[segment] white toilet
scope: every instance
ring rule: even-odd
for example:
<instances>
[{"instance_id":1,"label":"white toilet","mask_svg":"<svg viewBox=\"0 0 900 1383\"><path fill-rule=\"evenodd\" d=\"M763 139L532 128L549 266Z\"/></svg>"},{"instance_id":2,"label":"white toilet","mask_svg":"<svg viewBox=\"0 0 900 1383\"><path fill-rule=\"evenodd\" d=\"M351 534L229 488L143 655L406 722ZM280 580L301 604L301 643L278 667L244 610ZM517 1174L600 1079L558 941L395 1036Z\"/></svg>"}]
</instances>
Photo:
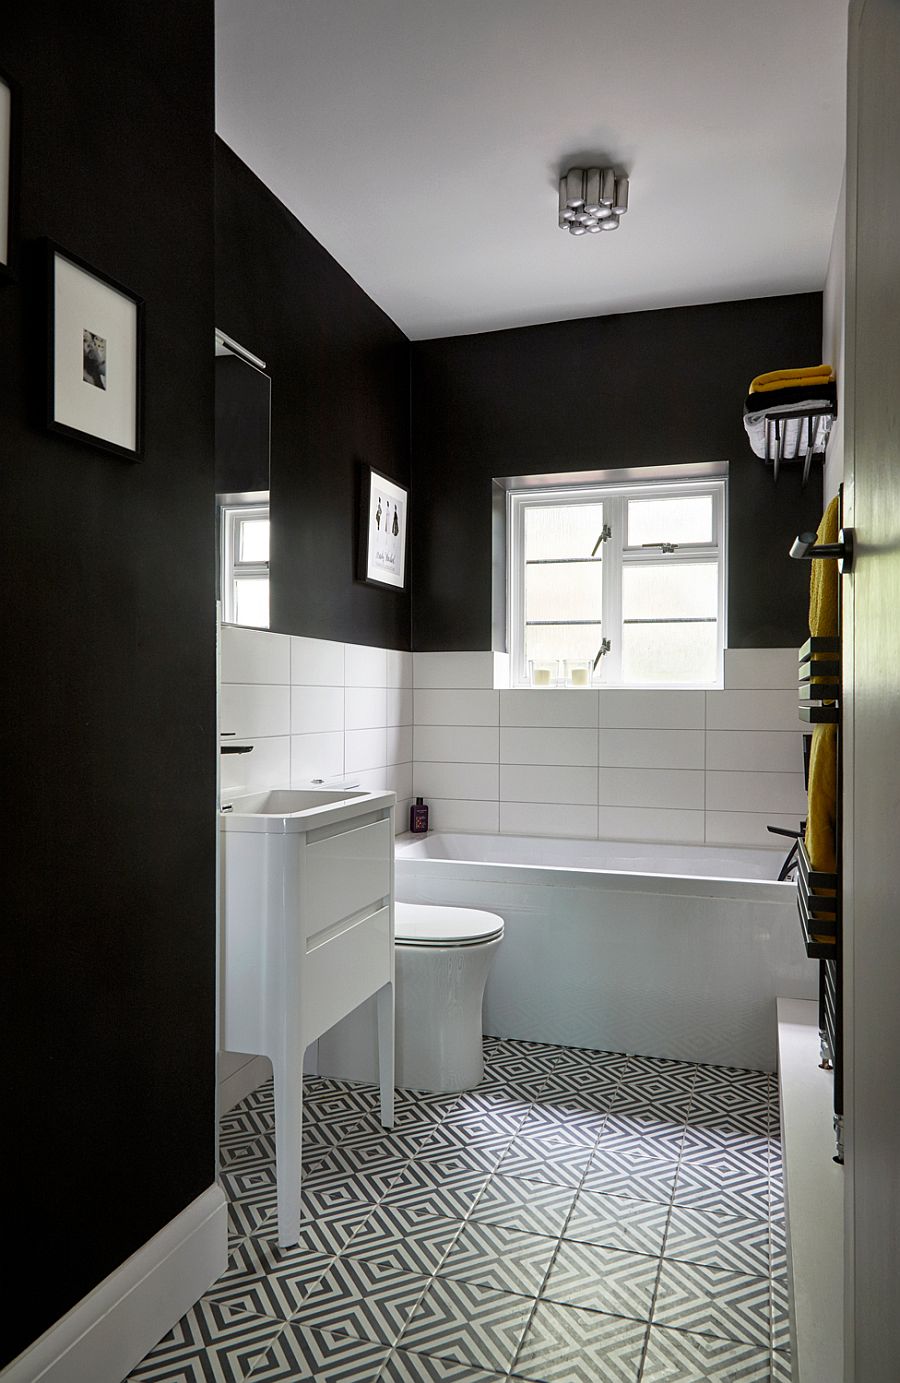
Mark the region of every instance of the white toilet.
<instances>
[{"instance_id":1,"label":"white toilet","mask_svg":"<svg viewBox=\"0 0 900 1383\"><path fill-rule=\"evenodd\" d=\"M395 907L395 984L396 1086L431 1092L461 1091L478 1085L483 1073L482 1034L482 1003L490 966L504 931L503 919L496 914L468 908L396 902ZM375 1007L369 1000L318 1040L318 1071L322 1075L369 1082L375 1080Z\"/></svg>"},{"instance_id":2,"label":"white toilet","mask_svg":"<svg viewBox=\"0 0 900 1383\"><path fill-rule=\"evenodd\" d=\"M503 918L489 912L467 908L399 903L395 904L396 1024L396 1082L399 1087L438 1092L465 1090L478 1085L483 1073L482 1036L482 1001L493 956L504 934Z\"/></svg>"}]
</instances>

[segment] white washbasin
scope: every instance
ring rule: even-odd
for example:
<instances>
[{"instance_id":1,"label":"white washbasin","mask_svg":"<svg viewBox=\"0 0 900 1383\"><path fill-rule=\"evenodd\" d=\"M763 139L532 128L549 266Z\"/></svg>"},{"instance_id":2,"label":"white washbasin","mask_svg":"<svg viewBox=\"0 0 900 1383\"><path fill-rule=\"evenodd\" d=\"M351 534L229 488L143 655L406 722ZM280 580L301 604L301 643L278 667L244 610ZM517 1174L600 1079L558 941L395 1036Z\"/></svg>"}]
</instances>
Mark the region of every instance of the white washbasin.
<instances>
[{"instance_id":1,"label":"white washbasin","mask_svg":"<svg viewBox=\"0 0 900 1383\"><path fill-rule=\"evenodd\" d=\"M221 828L226 831L303 831L364 812L393 806L396 798L392 792L327 788L317 789L289 789L283 788L263 791L232 798L224 803L220 816Z\"/></svg>"},{"instance_id":2,"label":"white washbasin","mask_svg":"<svg viewBox=\"0 0 900 1383\"><path fill-rule=\"evenodd\" d=\"M232 810L237 814L292 815L296 813L367 795L364 791L357 791L326 789L276 789L233 799Z\"/></svg>"}]
</instances>

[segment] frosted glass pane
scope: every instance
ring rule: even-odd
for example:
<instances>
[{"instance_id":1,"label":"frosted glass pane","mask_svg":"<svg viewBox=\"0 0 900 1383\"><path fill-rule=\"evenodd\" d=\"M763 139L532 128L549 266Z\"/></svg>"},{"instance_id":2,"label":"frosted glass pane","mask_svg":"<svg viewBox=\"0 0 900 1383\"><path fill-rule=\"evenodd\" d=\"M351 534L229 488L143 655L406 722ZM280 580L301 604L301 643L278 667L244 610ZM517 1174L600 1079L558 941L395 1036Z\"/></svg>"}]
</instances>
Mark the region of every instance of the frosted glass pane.
<instances>
[{"instance_id":1,"label":"frosted glass pane","mask_svg":"<svg viewBox=\"0 0 900 1383\"><path fill-rule=\"evenodd\" d=\"M633 547L666 541L678 544L707 543L713 540L713 501L710 495L699 495L667 498L641 499L629 499L627 506L627 545Z\"/></svg>"},{"instance_id":2,"label":"frosted glass pane","mask_svg":"<svg viewBox=\"0 0 900 1383\"><path fill-rule=\"evenodd\" d=\"M565 557L590 557L603 527L603 504L570 504L554 506L526 507L524 515L525 541L525 560Z\"/></svg>"},{"instance_id":3,"label":"frosted glass pane","mask_svg":"<svg viewBox=\"0 0 900 1383\"><path fill-rule=\"evenodd\" d=\"M663 561L659 563L626 564L623 568L623 619L662 619L676 617L716 617L718 609L718 571L716 563L683 563Z\"/></svg>"},{"instance_id":4,"label":"frosted glass pane","mask_svg":"<svg viewBox=\"0 0 900 1383\"><path fill-rule=\"evenodd\" d=\"M239 521L239 562L266 562L269 558L269 529L270 525L268 519L248 519Z\"/></svg>"},{"instance_id":5,"label":"frosted glass pane","mask_svg":"<svg viewBox=\"0 0 900 1383\"><path fill-rule=\"evenodd\" d=\"M601 609L601 585L602 563L595 562L580 562L550 563L525 566L525 622L537 620L598 620Z\"/></svg>"},{"instance_id":6,"label":"frosted glass pane","mask_svg":"<svg viewBox=\"0 0 900 1383\"><path fill-rule=\"evenodd\" d=\"M269 628L269 583L267 579L243 579L237 578L234 584L235 605L234 622L241 625L247 625L262 628Z\"/></svg>"},{"instance_id":7,"label":"frosted glass pane","mask_svg":"<svg viewBox=\"0 0 900 1383\"><path fill-rule=\"evenodd\" d=\"M623 658L622 675L624 683L709 683L717 676L717 623L663 624L625 625L623 632Z\"/></svg>"},{"instance_id":8,"label":"frosted glass pane","mask_svg":"<svg viewBox=\"0 0 900 1383\"><path fill-rule=\"evenodd\" d=\"M601 639L601 627L599 622L593 625L553 625L527 626L525 633L525 659L537 661L550 661L558 659L593 660L599 648Z\"/></svg>"}]
</instances>

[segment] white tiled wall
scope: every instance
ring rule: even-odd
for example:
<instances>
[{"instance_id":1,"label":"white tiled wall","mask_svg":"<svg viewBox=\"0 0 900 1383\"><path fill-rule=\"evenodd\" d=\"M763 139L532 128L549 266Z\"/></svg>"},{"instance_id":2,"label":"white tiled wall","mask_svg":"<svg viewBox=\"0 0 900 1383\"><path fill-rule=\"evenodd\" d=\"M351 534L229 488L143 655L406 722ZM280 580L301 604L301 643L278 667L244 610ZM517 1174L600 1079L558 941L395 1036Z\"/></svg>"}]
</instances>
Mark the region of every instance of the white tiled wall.
<instances>
[{"instance_id":1,"label":"white tiled wall","mask_svg":"<svg viewBox=\"0 0 900 1383\"><path fill-rule=\"evenodd\" d=\"M560 690L495 690L504 672L491 653L414 654L413 793L428 800L434 830L608 838L783 847L782 841L766 833L767 823L795 828L806 809L802 767L802 726L797 713L797 654L795 649L727 650L724 691Z\"/></svg>"},{"instance_id":2,"label":"white tiled wall","mask_svg":"<svg viewBox=\"0 0 900 1383\"><path fill-rule=\"evenodd\" d=\"M413 727L412 654L390 650L297 637L227 625L222 627L220 730L236 742L253 745L252 753L221 757L222 796L277 786L307 787L313 779L351 778L365 788L387 788L397 793L397 829L405 829L412 790Z\"/></svg>"}]
</instances>

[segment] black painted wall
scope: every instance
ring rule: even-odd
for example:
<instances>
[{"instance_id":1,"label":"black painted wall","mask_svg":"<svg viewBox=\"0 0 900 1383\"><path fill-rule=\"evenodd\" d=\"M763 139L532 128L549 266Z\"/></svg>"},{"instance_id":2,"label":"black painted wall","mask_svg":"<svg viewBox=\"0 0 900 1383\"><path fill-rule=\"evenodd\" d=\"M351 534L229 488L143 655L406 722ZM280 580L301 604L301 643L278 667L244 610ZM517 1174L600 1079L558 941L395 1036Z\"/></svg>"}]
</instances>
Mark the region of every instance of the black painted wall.
<instances>
[{"instance_id":1,"label":"black painted wall","mask_svg":"<svg viewBox=\"0 0 900 1383\"><path fill-rule=\"evenodd\" d=\"M821 294L806 294L590 319L413 344L412 373L414 484L412 493L413 555L413 646L419 650L485 649L491 647L491 478L601 468L729 460L730 482L728 641L731 646L790 646L805 638L809 568L787 557L791 540L802 528L815 528L821 513L821 484L818 474L802 492L797 472L783 472L776 487L764 465L750 453L740 418L749 380L766 369L819 361L821 349Z\"/></svg>"},{"instance_id":2,"label":"black painted wall","mask_svg":"<svg viewBox=\"0 0 900 1383\"><path fill-rule=\"evenodd\" d=\"M409 343L406 337L235 154L220 139L216 140L216 326L266 362L272 381L271 472L271 628L286 633L402 649L409 649L410 595L368 586L356 579L360 467L364 463L407 485L410 472Z\"/></svg>"},{"instance_id":3,"label":"black painted wall","mask_svg":"<svg viewBox=\"0 0 900 1383\"><path fill-rule=\"evenodd\" d=\"M216 745L213 484L213 0L83 6L32 0L4 21L1 62L24 92L22 195L23 269L18 283L0 285L0 467L4 501L4 795L4 1171L7 1259L2 1358L14 1357L214 1181L215 1022L214 823ZM146 298L145 457L138 464L47 434L34 412L42 389L40 296L33 241L46 234Z\"/></svg>"}]
</instances>

